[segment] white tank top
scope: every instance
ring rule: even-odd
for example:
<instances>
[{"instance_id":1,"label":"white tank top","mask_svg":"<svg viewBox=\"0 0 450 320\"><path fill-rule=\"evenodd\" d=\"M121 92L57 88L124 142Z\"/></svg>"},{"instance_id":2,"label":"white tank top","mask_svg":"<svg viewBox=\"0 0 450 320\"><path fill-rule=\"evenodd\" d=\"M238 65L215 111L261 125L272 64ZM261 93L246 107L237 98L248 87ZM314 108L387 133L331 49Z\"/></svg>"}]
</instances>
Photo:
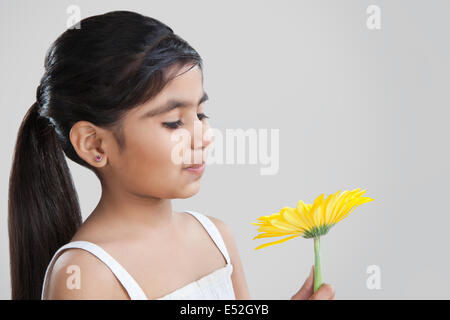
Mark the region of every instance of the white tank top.
<instances>
[{"instance_id":1,"label":"white tank top","mask_svg":"<svg viewBox=\"0 0 450 320\"><path fill-rule=\"evenodd\" d=\"M206 216L198 212L192 211L184 211L196 217L206 230L226 259L226 266L217 269L211 273L176 290L155 300L186 300L190 299L195 300L235 300L235 296L231 279L233 268L225 245L223 239L214 223ZM88 251L102 261L112 272L127 292L131 300L147 300L145 293L131 275L110 255L99 246L93 243L86 241L73 241L59 248L53 256L46 270L42 288L41 299L47 299L48 278L54 264L58 256L63 250L71 248L78 248Z\"/></svg>"}]
</instances>

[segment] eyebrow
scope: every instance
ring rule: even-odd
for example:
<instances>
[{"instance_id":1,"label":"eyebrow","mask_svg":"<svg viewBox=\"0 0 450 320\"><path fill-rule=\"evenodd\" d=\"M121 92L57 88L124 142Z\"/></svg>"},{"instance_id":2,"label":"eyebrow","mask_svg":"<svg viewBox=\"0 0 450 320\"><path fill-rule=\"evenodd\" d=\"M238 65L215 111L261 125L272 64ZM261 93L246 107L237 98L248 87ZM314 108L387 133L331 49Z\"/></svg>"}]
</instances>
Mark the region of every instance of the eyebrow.
<instances>
[{"instance_id":1,"label":"eyebrow","mask_svg":"<svg viewBox=\"0 0 450 320\"><path fill-rule=\"evenodd\" d=\"M172 99L170 100L160 107L155 109L150 110L141 116L141 118L145 118L152 117L159 114L171 111L172 110L179 107L184 107L190 104L188 102L177 100ZM206 92L204 92L203 95L198 102L198 105L208 100L209 98Z\"/></svg>"}]
</instances>

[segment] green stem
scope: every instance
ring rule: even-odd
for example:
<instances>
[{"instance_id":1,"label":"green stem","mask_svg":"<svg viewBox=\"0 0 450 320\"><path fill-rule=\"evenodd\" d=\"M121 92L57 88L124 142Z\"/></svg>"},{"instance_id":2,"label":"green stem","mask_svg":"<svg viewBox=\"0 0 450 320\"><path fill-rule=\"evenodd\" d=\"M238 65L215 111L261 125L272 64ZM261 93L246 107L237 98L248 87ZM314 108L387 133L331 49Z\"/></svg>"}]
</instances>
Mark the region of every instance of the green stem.
<instances>
[{"instance_id":1,"label":"green stem","mask_svg":"<svg viewBox=\"0 0 450 320\"><path fill-rule=\"evenodd\" d=\"M320 253L320 237L316 237L315 239L314 237L314 251L315 255L314 276L314 292L316 292L322 284L322 274L321 270Z\"/></svg>"}]
</instances>

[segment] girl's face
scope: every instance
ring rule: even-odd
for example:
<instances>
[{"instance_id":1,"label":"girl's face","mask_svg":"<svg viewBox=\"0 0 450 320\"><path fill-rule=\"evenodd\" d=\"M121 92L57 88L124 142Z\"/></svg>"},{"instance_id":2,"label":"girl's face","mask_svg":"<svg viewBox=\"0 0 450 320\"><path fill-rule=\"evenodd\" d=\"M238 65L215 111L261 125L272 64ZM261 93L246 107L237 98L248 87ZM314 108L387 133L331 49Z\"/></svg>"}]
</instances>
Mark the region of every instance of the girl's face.
<instances>
[{"instance_id":1,"label":"girl's face","mask_svg":"<svg viewBox=\"0 0 450 320\"><path fill-rule=\"evenodd\" d=\"M206 147L211 143L210 127L204 115L204 102L208 98L203 89L202 70L197 66L186 72L191 66L187 66L178 71L176 77L169 81L162 91L151 100L127 113L122 126L125 143L125 149L120 153L117 146L108 152L108 176L112 177L108 183L118 184L130 192L164 199L179 198L187 198L198 192L202 173L194 172L185 168L191 165L206 162L207 152ZM176 104L179 106L166 111L163 110Z\"/></svg>"}]
</instances>

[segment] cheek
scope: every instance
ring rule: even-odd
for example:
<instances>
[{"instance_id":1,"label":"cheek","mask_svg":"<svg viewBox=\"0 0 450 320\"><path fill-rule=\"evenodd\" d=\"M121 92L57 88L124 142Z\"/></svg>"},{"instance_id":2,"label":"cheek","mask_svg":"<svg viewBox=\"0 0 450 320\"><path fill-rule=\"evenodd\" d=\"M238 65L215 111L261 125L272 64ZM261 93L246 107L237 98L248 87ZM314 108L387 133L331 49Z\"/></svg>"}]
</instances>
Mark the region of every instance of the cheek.
<instances>
[{"instance_id":1,"label":"cheek","mask_svg":"<svg viewBox=\"0 0 450 320\"><path fill-rule=\"evenodd\" d=\"M178 164L172 161L171 157L173 147L177 143L171 140L171 136L169 130L166 134L163 129L158 132L152 133L140 134L139 138L131 140L129 146L127 143L127 148L126 155L123 160L123 171L121 174L125 180L128 188L133 189L138 193L143 193L153 195L159 197L164 197L166 193L171 191L180 181L180 177L182 173L182 164Z\"/></svg>"}]
</instances>

